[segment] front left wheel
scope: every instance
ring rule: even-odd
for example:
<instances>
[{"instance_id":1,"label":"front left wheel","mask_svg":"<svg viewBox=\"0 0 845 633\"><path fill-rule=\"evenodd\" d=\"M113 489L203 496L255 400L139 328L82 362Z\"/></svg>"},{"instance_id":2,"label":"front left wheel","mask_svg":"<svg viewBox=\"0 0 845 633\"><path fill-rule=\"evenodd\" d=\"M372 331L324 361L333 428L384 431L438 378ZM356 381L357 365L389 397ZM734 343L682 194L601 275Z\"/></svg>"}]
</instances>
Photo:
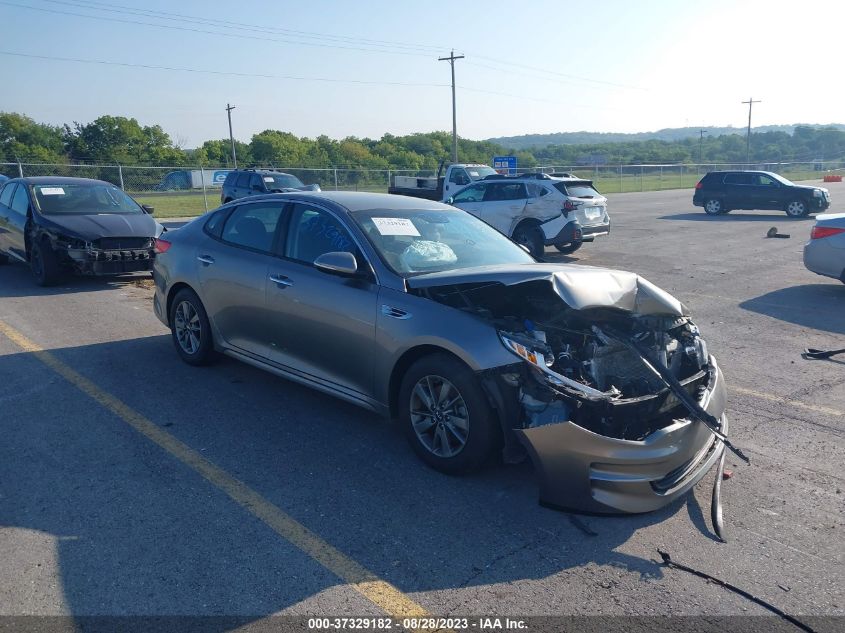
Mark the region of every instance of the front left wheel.
<instances>
[{"instance_id":1,"label":"front left wheel","mask_svg":"<svg viewBox=\"0 0 845 633\"><path fill-rule=\"evenodd\" d=\"M500 433L495 415L475 374L465 365L454 357L439 353L423 357L412 365L405 374L399 392L399 417L407 438L416 454L428 465L443 473L454 475L470 472L481 467L494 453Z\"/></svg>"},{"instance_id":2,"label":"front left wheel","mask_svg":"<svg viewBox=\"0 0 845 633\"><path fill-rule=\"evenodd\" d=\"M184 287L176 295L172 301L169 320L173 342L179 355L186 363L197 366L209 364L213 360L214 350L210 324L207 314L201 301L194 291Z\"/></svg>"},{"instance_id":3,"label":"front left wheel","mask_svg":"<svg viewBox=\"0 0 845 633\"><path fill-rule=\"evenodd\" d=\"M30 253L30 268L36 283L40 286L45 287L54 285L60 281L62 271L57 256L48 242L45 238L44 240L35 241L32 245Z\"/></svg>"}]
</instances>

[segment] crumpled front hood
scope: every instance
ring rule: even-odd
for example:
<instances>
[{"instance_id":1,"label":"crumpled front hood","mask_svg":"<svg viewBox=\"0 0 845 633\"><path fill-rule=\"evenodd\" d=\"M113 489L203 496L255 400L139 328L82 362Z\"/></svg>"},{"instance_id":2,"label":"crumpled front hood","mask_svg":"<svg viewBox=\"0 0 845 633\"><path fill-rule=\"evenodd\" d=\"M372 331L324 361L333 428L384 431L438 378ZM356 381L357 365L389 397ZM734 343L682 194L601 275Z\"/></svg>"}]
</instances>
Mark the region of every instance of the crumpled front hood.
<instances>
[{"instance_id":1,"label":"crumpled front hood","mask_svg":"<svg viewBox=\"0 0 845 633\"><path fill-rule=\"evenodd\" d=\"M46 228L51 228L85 240L94 240L104 237L154 237L156 233L156 222L149 214L102 214L80 215L40 215L40 224Z\"/></svg>"},{"instance_id":2,"label":"crumpled front hood","mask_svg":"<svg viewBox=\"0 0 845 633\"><path fill-rule=\"evenodd\" d=\"M554 290L569 307L578 310L594 308L615 308L640 315L669 316L684 316L689 313L683 304L668 293L634 273L623 271L571 264L526 264L477 267L415 276L405 280L409 288L417 289L459 284L482 283L500 283L506 286L512 286L528 282L547 280L552 284Z\"/></svg>"}]
</instances>

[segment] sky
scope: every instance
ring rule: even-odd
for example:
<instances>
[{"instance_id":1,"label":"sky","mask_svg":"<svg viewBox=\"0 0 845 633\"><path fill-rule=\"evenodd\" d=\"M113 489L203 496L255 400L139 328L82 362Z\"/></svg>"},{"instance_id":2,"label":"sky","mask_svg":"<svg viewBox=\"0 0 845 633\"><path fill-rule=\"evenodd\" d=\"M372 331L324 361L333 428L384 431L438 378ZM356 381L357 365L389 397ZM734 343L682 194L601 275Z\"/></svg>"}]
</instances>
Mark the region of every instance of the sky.
<instances>
[{"instance_id":1,"label":"sky","mask_svg":"<svg viewBox=\"0 0 845 633\"><path fill-rule=\"evenodd\" d=\"M235 2L202 1L0 0L0 78L0 111L23 113L44 124L87 123L104 114L134 117L143 125L159 124L182 148L198 147L204 140L229 137L225 106L232 103L234 137L245 142L264 129L277 129L308 137L370 137L452 129L450 63L437 60L453 51L466 57L455 62L458 135L471 139L565 131L641 132L673 127L747 125L749 97L755 100L752 125L845 122L841 35L845 17L843 0L791 2L780 0L663 0L571 2L567 0L426 2L312 0L305 2L242 0Z\"/></svg>"}]
</instances>

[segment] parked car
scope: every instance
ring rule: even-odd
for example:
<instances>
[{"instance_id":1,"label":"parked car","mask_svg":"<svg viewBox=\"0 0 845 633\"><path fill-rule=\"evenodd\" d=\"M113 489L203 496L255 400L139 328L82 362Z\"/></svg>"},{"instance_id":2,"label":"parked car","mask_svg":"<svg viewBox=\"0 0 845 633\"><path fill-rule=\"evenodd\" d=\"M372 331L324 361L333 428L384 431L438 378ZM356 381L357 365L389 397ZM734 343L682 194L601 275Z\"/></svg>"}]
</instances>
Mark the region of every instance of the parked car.
<instances>
[{"instance_id":1,"label":"parked car","mask_svg":"<svg viewBox=\"0 0 845 633\"><path fill-rule=\"evenodd\" d=\"M10 179L6 176L2 174L0 174L0 185L1 185Z\"/></svg>"},{"instance_id":2,"label":"parked car","mask_svg":"<svg viewBox=\"0 0 845 633\"><path fill-rule=\"evenodd\" d=\"M689 491L721 456L727 428L725 380L682 303L634 273L573 265L539 263L507 237L469 213L434 201L386 194L326 192L258 196L226 205L159 239L154 269L156 316L171 329L175 351L189 365L207 364L218 352L399 420L416 454L431 467L447 473L464 473L482 466L501 446L508 462L529 454L539 473L541 500L548 505L597 512L642 512L659 508Z\"/></svg>"},{"instance_id":3,"label":"parked car","mask_svg":"<svg viewBox=\"0 0 845 633\"><path fill-rule=\"evenodd\" d=\"M289 191L320 191L319 184L304 185L296 176L274 170L258 169L233 170L226 176L221 193L221 203L225 203L248 196Z\"/></svg>"},{"instance_id":4,"label":"parked car","mask_svg":"<svg viewBox=\"0 0 845 633\"><path fill-rule=\"evenodd\" d=\"M471 213L526 247L535 258L541 257L547 244L566 254L575 252L586 242L592 242L597 236L610 234L610 218L607 212L607 199L596 190L591 181L574 177L558 178L542 174L530 174L514 177L497 174L463 188L445 202Z\"/></svg>"},{"instance_id":5,"label":"parked car","mask_svg":"<svg viewBox=\"0 0 845 633\"><path fill-rule=\"evenodd\" d=\"M799 218L815 212L826 210L830 205L829 191L825 188L810 186L797 185L775 173L762 171L714 171L707 173L696 185L692 203L703 208L708 215L719 215L737 209L782 210L790 217Z\"/></svg>"},{"instance_id":6,"label":"parked car","mask_svg":"<svg viewBox=\"0 0 845 633\"><path fill-rule=\"evenodd\" d=\"M70 272L87 275L108 275L151 270L154 256L154 238L161 233L162 227L152 218L153 208L140 205L116 186L104 181L79 178L51 177L12 178L0 188L0 263L7 263L10 258L29 264L36 282L44 287L58 282L64 274Z\"/></svg>"},{"instance_id":7,"label":"parked car","mask_svg":"<svg viewBox=\"0 0 845 633\"><path fill-rule=\"evenodd\" d=\"M154 188L157 191L167 191L184 190L222 187L227 175L233 170L223 169L196 169L192 170L186 169L168 172Z\"/></svg>"},{"instance_id":8,"label":"parked car","mask_svg":"<svg viewBox=\"0 0 845 633\"><path fill-rule=\"evenodd\" d=\"M832 214L823 214L816 217L816 222L811 231L810 240L805 244L803 254L804 265L807 269L820 275L831 277L845 283L845 213L836 213Z\"/></svg>"}]
</instances>

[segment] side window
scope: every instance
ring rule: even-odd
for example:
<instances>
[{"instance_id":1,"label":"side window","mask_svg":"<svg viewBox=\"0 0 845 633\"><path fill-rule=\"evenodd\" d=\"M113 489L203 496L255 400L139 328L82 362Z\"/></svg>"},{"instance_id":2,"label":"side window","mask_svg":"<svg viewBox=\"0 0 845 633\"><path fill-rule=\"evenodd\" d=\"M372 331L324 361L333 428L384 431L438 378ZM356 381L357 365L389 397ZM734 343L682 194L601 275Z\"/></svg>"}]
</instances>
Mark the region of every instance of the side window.
<instances>
[{"instance_id":1,"label":"side window","mask_svg":"<svg viewBox=\"0 0 845 633\"><path fill-rule=\"evenodd\" d=\"M208 234L216 238L220 238L223 225L230 210L224 210L213 214L206 222L203 230Z\"/></svg>"},{"instance_id":2,"label":"side window","mask_svg":"<svg viewBox=\"0 0 845 633\"><path fill-rule=\"evenodd\" d=\"M725 184L740 185L748 185L752 184L751 174L745 173L730 173L725 175L724 182Z\"/></svg>"},{"instance_id":3,"label":"side window","mask_svg":"<svg viewBox=\"0 0 845 633\"><path fill-rule=\"evenodd\" d=\"M229 216L225 223L221 236L222 240L228 243L270 253L272 249L274 236L284 207L275 201L274 203L266 203L248 204L237 207Z\"/></svg>"},{"instance_id":4,"label":"side window","mask_svg":"<svg viewBox=\"0 0 845 633\"><path fill-rule=\"evenodd\" d=\"M246 188L249 186L250 174L246 172L242 172L238 177L236 184L237 188Z\"/></svg>"},{"instance_id":5,"label":"side window","mask_svg":"<svg viewBox=\"0 0 845 633\"><path fill-rule=\"evenodd\" d=\"M9 207L11 202L13 192L16 186L16 183L7 183L0 192L0 204Z\"/></svg>"},{"instance_id":6,"label":"side window","mask_svg":"<svg viewBox=\"0 0 845 633\"><path fill-rule=\"evenodd\" d=\"M361 265L361 258L355 244L348 231L336 218L324 210L305 204L298 203L294 205L288 232L285 250L285 256L304 263L311 264L322 254L332 252L349 252L354 254Z\"/></svg>"},{"instance_id":7,"label":"side window","mask_svg":"<svg viewBox=\"0 0 845 633\"><path fill-rule=\"evenodd\" d=\"M250 178L249 185L250 189L253 190L257 189L263 191L264 189L261 177L257 174L252 174Z\"/></svg>"},{"instance_id":8,"label":"side window","mask_svg":"<svg viewBox=\"0 0 845 633\"><path fill-rule=\"evenodd\" d=\"M29 208L29 200L27 194L25 185L19 185L16 190L10 206L12 210L16 211L22 215L26 214Z\"/></svg>"},{"instance_id":9,"label":"side window","mask_svg":"<svg viewBox=\"0 0 845 633\"><path fill-rule=\"evenodd\" d=\"M462 185L469 184L471 181L465 169L461 168L456 168L458 169L453 169L450 175L450 182L458 185Z\"/></svg>"},{"instance_id":10,"label":"side window","mask_svg":"<svg viewBox=\"0 0 845 633\"><path fill-rule=\"evenodd\" d=\"M550 191L545 187L536 183L529 183L526 185L529 198L540 198L550 193Z\"/></svg>"},{"instance_id":11,"label":"side window","mask_svg":"<svg viewBox=\"0 0 845 633\"><path fill-rule=\"evenodd\" d=\"M236 186L235 185L238 176L237 172L233 171L227 174L225 178L223 186L228 187Z\"/></svg>"},{"instance_id":12,"label":"side window","mask_svg":"<svg viewBox=\"0 0 845 633\"><path fill-rule=\"evenodd\" d=\"M488 189L484 199L485 202L490 201L505 201L525 199L527 197L524 184L522 183L496 183L488 185Z\"/></svg>"},{"instance_id":13,"label":"side window","mask_svg":"<svg viewBox=\"0 0 845 633\"><path fill-rule=\"evenodd\" d=\"M464 189L453 196L453 200L455 203L470 202L480 202L484 197L484 192L487 185L477 184Z\"/></svg>"},{"instance_id":14,"label":"side window","mask_svg":"<svg viewBox=\"0 0 845 633\"><path fill-rule=\"evenodd\" d=\"M777 183L771 178L767 176L763 175L756 175L754 179L758 182L753 183L762 186L767 186L772 187L777 186Z\"/></svg>"}]
</instances>

